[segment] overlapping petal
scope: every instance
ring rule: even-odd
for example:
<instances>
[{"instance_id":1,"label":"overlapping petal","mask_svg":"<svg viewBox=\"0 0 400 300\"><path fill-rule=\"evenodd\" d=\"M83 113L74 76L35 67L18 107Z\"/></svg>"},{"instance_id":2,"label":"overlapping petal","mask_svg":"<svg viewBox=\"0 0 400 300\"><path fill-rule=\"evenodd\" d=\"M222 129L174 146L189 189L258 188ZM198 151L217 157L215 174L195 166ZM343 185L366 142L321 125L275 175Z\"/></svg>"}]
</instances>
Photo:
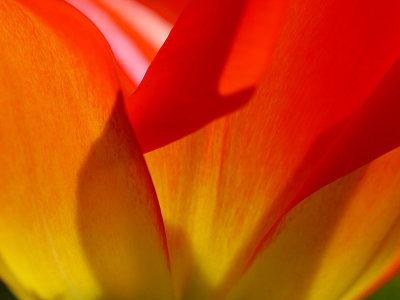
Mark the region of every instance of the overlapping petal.
<instances>
[{"instance_id":1,"label":"overlapping petal","mask_svg":"<svg viewBox=\"0 0 400 300\"><path fill-rule=\"evenodd\" d=\"M142 149L145 152L162 146L194 131L214 119L232 111L243 105L248 101L265 70L281 28L281 24L288 1L268 0L234 1L224 0L220 1L196 0L188 5L172 30L168 38L152 63L139 87L128 102L128 113Z\"/></svg>"},{"instance_id":2,"label":"overlapping petal","mask_svg":"<svg viewBox=\"0 0 400 300\"><path fill-rule=\"evenodd\" d=\"M325 187L306 199L292 210L281 220L274 233L270 235L242 279L233 289L228 299L344 299L359 299L374 288L384 278L388 279L399 271L400 241L400 148L397 148L363 167Z\"/></svg>"},{"instance_id":3,"label":"overlapping petal","mask_svg":"<svg viewBox=\"0 0 400 300\"><path fill-rule=\"evenodd\" d=\"M184 296L202 291L207 295L224 295L241 276L251 256L263 238L281 217L302 199L321 187L392 149L398 145L398 125L395 121L399 106L391 95L391 89L399 86L384 78L392 78L389 74L400 53L400 25L398 14L400 4L396 1L319 1L291 1L284 29L267 74L257 94L247 105L236 112L173 144L149 153L145 156L158 194L162 212L165 221L172 268L176 287ZM164 87L163 92L168 96L171 90Z\"/></svg>"},{"instance_id":4,"label":"overlapping petal","mask_svg":"<svg viewBox=\"0 0 400 300\"><path fill-rule=\"evenodd\" d=\"M171 292L164 231L156 195L141 153L124 111L119 85L111 52L98 30L84 17L69 5L61 1L47 2L2 0L0 4L0 120L0 207L0 275L21 299L95 299L170 298Z\"/></svg>"},{"instance_id":5,"label":"overlapping petal","mask_svg":"<svg viewBox=\"0 0 400 300\"><path fill-rule=\"evenodd\" d=\"M94 22L101 31L109 43L118 62L120 67L120 75L122 83L124 83L124 93L127 97L134 91L142 79L150 63L154 58L157 52L167 37L172 27L171 23L167 21L155 11L138 1L128 0L65 0L78 9Z\"/></svg>"},{"instance_id":6,"label":"overlapping petal","mask_svg":"<svg viewBox=\"0 0 400 300\"><path fill-rule=\"evenodd\" d=\"M347 174L399 145L399 103L400 5L395 1L292 1L271 66L256 96L248 103L275 46L286 5L286 1L221 1L195 0L186 10L137 91L128 104L129 116L144 151L154 149L192 132L215 118L239 108L235 113L213 122L194 134L146 156L161 202L162 213L165 218L175 294L178 299L214 299L228 295L233 299L296 298L325 299L341 297L348 299L367 294L397 272L400 264L399 247L399 150L394 150L351 174ZM169 298L171 291L163 224L151 180L125 116L119 81L108 49L97 31L75 11L61 1L48 4L5 0L0 6L2 56L0 80L1 106L0 143L2 148L0 180L2 192L0 218L0 273L21 298L47 297ZM146 9L134 1L69 0L93 20L106 36L121 66L121 78L128 74L123 90L125 95L134 89L132 79L138 83L163 39L157 39L156 29L144 26L143 11L133 20L128 19L129 9ZM173 22L187 1L142 1Z\"/></svg>"}]
</instances>

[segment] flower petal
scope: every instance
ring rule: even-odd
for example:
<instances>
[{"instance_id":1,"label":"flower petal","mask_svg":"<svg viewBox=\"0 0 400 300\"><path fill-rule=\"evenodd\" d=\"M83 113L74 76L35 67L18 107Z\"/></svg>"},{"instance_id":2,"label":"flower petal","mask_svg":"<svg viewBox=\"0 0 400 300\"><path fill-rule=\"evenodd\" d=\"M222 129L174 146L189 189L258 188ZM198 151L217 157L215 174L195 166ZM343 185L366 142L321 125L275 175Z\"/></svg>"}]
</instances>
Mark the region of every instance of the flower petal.
<instances>
[{"instance_id":1,"label":"flower petal","mask_svg":"<svg viewBox=\"0 0 400 300\"><path fill-rule=\"evenodd\" d=\"M172 272L176 274L175 285L184 290L192 285L224 292L240 277L250 257L264 236L281 216L303 198L322 186L348 173L396 146L399 129L394 117L398 114L399 105L394 103L396 98L384 98L394 92L398 95L398 85L390 84L392 71L385 76L400 54L400 35L399 2L388 0L377 3L373 1L292 1L282 35L265 79L256 96L244 107L233 114L216 121L194 134L145 156L157 191L166 228L171 261ZM191 249L184 262L180 262L187 248ZM328 171L334 166L334 178ZM369 119L372 113L379 117ZM381 80L383 84L375 90ZM376 132L366 133L374 128ZM346 142L341 146L341 138ZM349 143L353 139L358 143Z\"/></svg>"},{"instance_id":2,"label":"flower petal","mask_svg":"<svg viewBox=\"0 0 400 300\"><path fill-rule=\"evenodd\" d=\"M188 4L192 0L139 0L137 1L147 6L152 8L153 10L158 12L159 14L172 23L175 23L178 18L181 14L184 9Z\"/></svg>"},{"instance_id":3,"label":"flower petal","mask_svg":"<svg viewBox=\"0 0 400 300\"><path fill-rule=\"evenodd\" d=\"M93 299L105 298L122 299L139 297L168 298L170 294L170 280L165 243L165 235L155 192L141 153L125 114L111 51L101 35L89 21L69 5L59 1L44 2L3 0L0 4L0 107L0 145L1 149L0 164L0 274L21 299L70 299L74 298Z\"/></svg>"},{"instance_id":4,"label":"flower petal","mask_svg":"<svg viewBox=\"0 0 400 300\"><path fill-rule=\"evenodd\" d=\"M78 9L93 21L103 34L109 43L118 62L121 68L121 74L125 82L130 83L126 88L125 95L130 95L141 81L150 63L167 37L172 27L172 25L146 6L136 1L130 0L65 0Z\"/></svg>"},{"instance_id":5,"label":"flower petal","mask_svg":"<svg viewBox=\"0 0 400 300\"><path fill-rule=\"evenodd\" d=\"M150 66L142 82L128 103L128 113L143 151L148 151L164 145L194 131L213 119L234 110L247 102L261 77L275 45L275 41L280 29L287 1L270 0L228 1L196 0L189 5L177 22L165 43Z\"/></svg>"},{"instance_id":6,"label":"flower petal","mask_svg":"<svg viewBox=\"0 0 400 300\"><path fill-rule=\"evenodd\" d=\"M400 247L400 148L397 148L363 167L319 190L290 211L280 222L275 231L264 244L259 254L239 283L234 288L228 299L243 299L243 297L253 299L359 299L362 293L376 282L377 278L399 271Z\"/></svg>"}]
</instances>

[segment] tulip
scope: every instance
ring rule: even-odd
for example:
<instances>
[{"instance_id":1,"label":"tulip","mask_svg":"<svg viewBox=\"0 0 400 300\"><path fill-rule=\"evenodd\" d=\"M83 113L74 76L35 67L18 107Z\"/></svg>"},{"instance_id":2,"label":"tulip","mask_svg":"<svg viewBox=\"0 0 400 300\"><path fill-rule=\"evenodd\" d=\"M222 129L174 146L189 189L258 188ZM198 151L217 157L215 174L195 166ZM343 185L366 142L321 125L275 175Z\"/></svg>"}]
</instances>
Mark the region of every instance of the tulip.
<instances>
[{"instance_id":1,"label":"tulip","mask_svg":"<svg viewBox=\"0 0 400 300\"><path fill-rule=\"evenodd\" d=\"M142 1L114 0L56 1L4 0L0 3L0 71L0 143L2 151L0 158L0 276L19 299L360 299L368 296L400 271L400 109L400 17L400 3L396 0L368 1L322 0L246 0Z\"/></svg>"}]
</instances>

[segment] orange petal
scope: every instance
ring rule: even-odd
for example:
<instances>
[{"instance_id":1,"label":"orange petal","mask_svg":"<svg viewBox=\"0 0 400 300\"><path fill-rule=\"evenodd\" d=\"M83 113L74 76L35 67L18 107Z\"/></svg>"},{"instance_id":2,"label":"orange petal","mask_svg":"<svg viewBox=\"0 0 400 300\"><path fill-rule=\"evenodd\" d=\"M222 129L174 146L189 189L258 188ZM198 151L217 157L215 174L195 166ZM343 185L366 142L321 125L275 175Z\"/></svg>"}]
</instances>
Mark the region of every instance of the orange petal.
<instances>
[{"instance_id":1,"label":"orange petal","mask_svg":"<svg viewBox=\"0 0 400 300\"><path fill-rule=\"evenodd\" d=\"M145 5L133 0L64 0L74 6L78 9L93 21L103 34L109 43L118 62L121 69L120 75L127 84L124 95L130 95L141 81L150 63L167 37L173 25L161 17L161 16Z\"/></svg>"},{"instance_id":2,"label":"orange petal","mask_svg":"<svg viewBox=\"0 0 400 300\"><path fill-rule=\"evenodd\" d=\"M385 97L394 92L398 95L400 85L391 84L391 72L384 76L392 66L396 74L398 68L394 64L400 53L400 36L399 2L394 0L377 3L373 1L292 1L284 30L265 79L256 96L242 109L173 144L145 155L157 191L166 227L172 270L176 279L175 285L183 292L197 287L222 293L239 278L251 255L264 236L284 213L300 200L322 186L355 169L396 146L399 129L395 116L400 114L397 98ZM328 167L336 168L332 178ZM361 144L349 143L353 139ZM345 143L340 145L341 137Z\"/></svg>"},{"instance_id":3,"label":"orange petal","mask_svg":"<svg viewBox=\"0 0 400 300\"><path fill-rule=\"evenodd\" d=\"M191 133L216 118L234 110L243 105L248 101L264 72L275 45L276 39L280 31L287 1L277 0L224 1L196 0L189 5L177 22L163 46L150 66L140 85L127 104L129 116L143 151L150 151Z\"/></svg>"},{"instance_id":4,"label":"orange petal","mask_svg":"<svg viewBox=\"0 0 400 300\"><path fill-rule=\"evenodd\" d=\"M97 299L102 298L123 299L139 297L168 298L170 291L170 278L165 247L165 235L156 196L145 164L124 112L120 90L110 50L100 34L90 22L69 5L58 1L42 2L5 0L0 3L0 107L0 145L2 153L0 157L0 274L18 296L24 299Z\"/></svg>"},{"instance_id":5,"label":"orange petal","mask_svg":"<svg viewBox=\"0 0 400 300\"><path fill-rule=\"evenodd\" d=\"M390 274L392 276L399 270L400 248L400 147L316 192L290 211L278 225L275 232L264 244L259 254L242 279L233 289L228 299L327 299L358 299L363 293L376 285L376 281Z\"/></svg>"}]
</instances>

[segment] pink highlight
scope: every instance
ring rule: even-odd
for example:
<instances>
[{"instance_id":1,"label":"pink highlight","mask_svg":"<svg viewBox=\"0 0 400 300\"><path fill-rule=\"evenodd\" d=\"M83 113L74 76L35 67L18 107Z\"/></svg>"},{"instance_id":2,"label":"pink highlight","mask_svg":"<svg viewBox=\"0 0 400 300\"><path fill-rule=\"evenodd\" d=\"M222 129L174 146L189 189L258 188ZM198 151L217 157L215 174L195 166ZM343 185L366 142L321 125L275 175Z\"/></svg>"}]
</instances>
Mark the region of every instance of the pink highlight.
<instances>
[{"instance_id":1,"label":"pink highlight","mask_svg":"<svg viewBox=\"0 0 400 300\"><path fill-rule=\"evenodd\" d=\"M144 76L150 63L133 42L115 23L107 13L103 11L90 0L65 0L86 15L99 29L103 34L109 43L118 62L133 82L138 85L140 83Z\"/></svg>"},{"instance_id":2,"label":"pink highlight","mask_svg":"<svg viewBox=\"0 0 400 300\"><path fill-rule=\"evenodd\" d=\"M164 19L159 15L144 5L138 2L130 0L98 0L116 13L147 41L154 49L158 50L166 40L171 30L173 25Z\"/></svg>"}]
</instances>

